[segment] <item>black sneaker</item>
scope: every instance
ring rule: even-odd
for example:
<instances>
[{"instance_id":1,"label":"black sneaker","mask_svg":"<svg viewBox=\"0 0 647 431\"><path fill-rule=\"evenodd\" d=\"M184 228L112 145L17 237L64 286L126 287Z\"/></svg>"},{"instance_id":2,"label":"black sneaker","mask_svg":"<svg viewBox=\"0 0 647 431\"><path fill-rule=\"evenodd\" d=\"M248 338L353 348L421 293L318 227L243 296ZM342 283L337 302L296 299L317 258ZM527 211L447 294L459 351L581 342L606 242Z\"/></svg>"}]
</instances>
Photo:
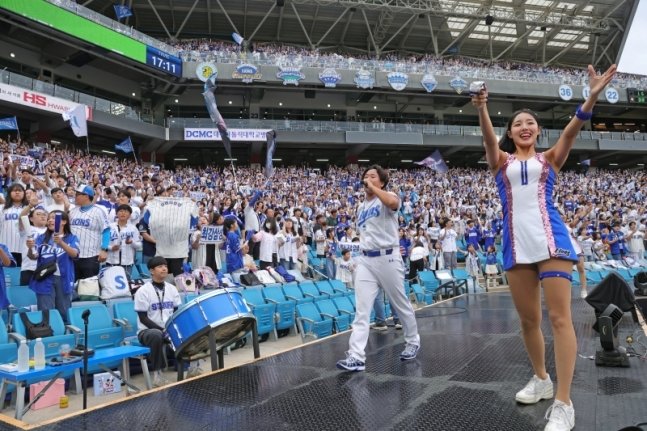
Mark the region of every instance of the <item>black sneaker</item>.
<instances>
[{"instance_id":1,"label":"black sneaker","mask_svg":"<svg viewBox=\"0 0 647 431\"><path fill-rule=\"evenodd\" d=\"M385 322L377 322L373 327L374 330L379 331L387 331L388 329L388 327Z\"/></svg>"}]
</instances>

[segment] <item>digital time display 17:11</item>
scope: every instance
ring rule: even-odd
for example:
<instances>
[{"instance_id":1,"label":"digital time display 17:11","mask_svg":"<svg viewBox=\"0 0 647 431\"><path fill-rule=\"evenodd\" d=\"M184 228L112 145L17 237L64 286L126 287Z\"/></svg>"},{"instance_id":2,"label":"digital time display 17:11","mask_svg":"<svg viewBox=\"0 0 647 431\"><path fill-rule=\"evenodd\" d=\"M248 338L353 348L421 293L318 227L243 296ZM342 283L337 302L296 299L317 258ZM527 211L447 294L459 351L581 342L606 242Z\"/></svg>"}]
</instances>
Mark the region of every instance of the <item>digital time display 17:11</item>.
<instances>
[{"instance_id":1,"label":"digital time display 17:11","mask_svg":"<svg viewBox=\"0 0 647 431\"><path fill-rule=\"evenodd\" d=\"M146 64L151 67L177 77L182 77L182 60L178 57L169 54L156 48L147 45L146 52Z\"/></svg>"}]
</instances>

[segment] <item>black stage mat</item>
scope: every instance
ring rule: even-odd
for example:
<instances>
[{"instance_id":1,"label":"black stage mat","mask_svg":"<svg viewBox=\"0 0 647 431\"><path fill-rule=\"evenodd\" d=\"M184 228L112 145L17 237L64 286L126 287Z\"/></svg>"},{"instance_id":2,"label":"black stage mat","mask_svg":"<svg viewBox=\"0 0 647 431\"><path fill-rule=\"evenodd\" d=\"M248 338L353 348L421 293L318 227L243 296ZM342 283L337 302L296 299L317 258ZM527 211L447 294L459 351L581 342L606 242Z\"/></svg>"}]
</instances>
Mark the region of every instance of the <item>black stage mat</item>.
<instances>
[{"instance_id":1,"label":"black stage mat","mask_svg":"<svg viewBox=\"0 0 647 431\"><path fill-rule=\"evenodd\" d=\"M416 360L402 363L398 356L403 346L402 333L391 327L387 333L372 333L367 347L367 371L362 373L339 372L334 364L347 350L348 333L243 366L201 378L34 429L70 431L131 430L410 430L542 430L545 423L544 414L551 402L544 401L532 406L516 405L513 394L524 385L532 374L519 334L519 322L508 293L493 293L462 297L419 311L417 315L423 346ZM600 344L591 328L594 318L592 308L578 298L573 300L573 318L578 337L578 356L572 394L576 410L576 430L615 430L647 420L647 361L631 358L631 368L598 368L590 358ZM546 353L549 372L555 376L551 333L545 310L543 330L549 343ZM637 328L627 313L621 324L621 341ZM16 429L0 423L0 430Z\"/></svg>"}]
</instances>

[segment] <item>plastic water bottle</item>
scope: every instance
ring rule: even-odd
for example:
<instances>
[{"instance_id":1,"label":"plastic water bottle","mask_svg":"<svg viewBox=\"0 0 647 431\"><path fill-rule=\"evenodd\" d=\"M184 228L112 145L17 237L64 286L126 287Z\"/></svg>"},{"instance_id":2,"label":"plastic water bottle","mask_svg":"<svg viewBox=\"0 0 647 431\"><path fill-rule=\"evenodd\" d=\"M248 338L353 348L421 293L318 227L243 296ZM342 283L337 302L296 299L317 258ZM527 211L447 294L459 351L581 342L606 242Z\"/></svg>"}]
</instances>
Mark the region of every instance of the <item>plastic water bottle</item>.
<instances>
[{"instance_id":1,"label":"plastic water bottle","mask_svg":"<svg viewBox=\"0 0 647 431\"><path fill-rule=\"evenodd\" d=\"M29 371L29 348L26 342L26 340L22 340L18 349L18 372L24 372Z\"/></svg>"},{"instance_id":2,"label":"plastic water bottle","mask_svg":"<svg viewBox=\"0 0 647 431\"><path fill-rule=\"evenodd\" d=\"M39 370L45 368L45 348L41 338L37 338L34 347L34 369Z\"/></svg>"}]
</instances>

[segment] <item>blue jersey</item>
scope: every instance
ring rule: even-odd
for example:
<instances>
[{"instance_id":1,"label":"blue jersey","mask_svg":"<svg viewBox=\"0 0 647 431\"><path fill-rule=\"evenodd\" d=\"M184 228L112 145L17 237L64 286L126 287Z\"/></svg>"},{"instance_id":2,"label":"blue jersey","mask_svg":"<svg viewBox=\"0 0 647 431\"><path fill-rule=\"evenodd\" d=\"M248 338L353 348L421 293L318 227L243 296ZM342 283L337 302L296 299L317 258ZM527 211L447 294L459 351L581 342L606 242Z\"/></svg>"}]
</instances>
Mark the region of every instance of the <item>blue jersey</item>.
<instances>
[{"instance_id":1,"label":"blue jersey","mask_svg":"<svg viewBox=\"0 0 647 431\"><path fill-rule=\"evenodd\" d=\"M481 236L478 228L477 227L467 228L465 235L465 239L467 244L468 245L472 244L477 251L479 248L479 243Z\"/></svg>"},{"instance_id":2,"label":"blue jersey","mask_svg":"<svg viewBox=\"0 0 647 431\"><path fill-rule=\"evenodd\" d=\"M60 275L63 288L66 294L71 294L74 289L75 275L74 260L65 250L54 242L53 236L50 237L48 242L45 242L45 234L41 234L36 239L36 248L40 254L52 253L56 255L58 269L55 275ZM79 251L79 240L74 234L68 234L63 237L63 241L70 247Z\"/></svg>"},{"instance_id":3,"label":"blue jersey","mask_svg":"<svg viewBox=\"0 0 647 431\"><path fill-rule=\"evenodd\" d=\"M243 262L242 253L240 245L240 237L238 233L229 231L227 234L226 251L226 257L227 271L232 272L237 270L243 268Z\"/></svg>"},{"instance_id":4,"label":"blue jersey","mask_svg":"<svg viewBox=\"0 0 647 431\"><path fill-rule=\"evenodd\" d=\"M494 229L487 229L487 228L483 231L484 241L484 249L486 250L491 246L495 244L495 241L496 233Z\"/></svg>"}]
</instances>

